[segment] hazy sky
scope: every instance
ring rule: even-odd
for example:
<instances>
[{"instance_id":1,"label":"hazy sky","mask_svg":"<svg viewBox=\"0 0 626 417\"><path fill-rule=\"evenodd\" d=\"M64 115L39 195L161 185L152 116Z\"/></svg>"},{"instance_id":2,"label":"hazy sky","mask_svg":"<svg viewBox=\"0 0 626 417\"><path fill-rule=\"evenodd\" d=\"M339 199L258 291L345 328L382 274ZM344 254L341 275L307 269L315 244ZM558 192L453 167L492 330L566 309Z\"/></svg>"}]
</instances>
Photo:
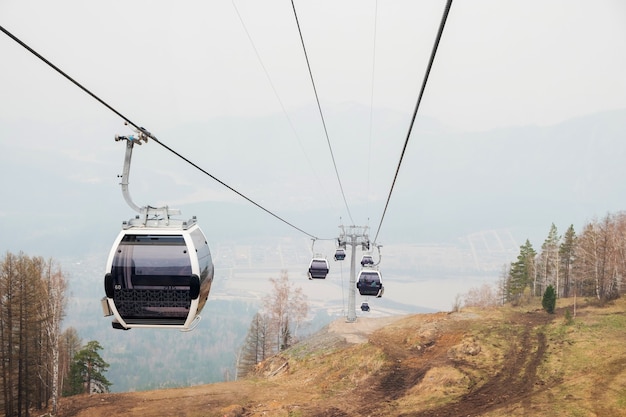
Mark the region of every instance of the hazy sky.
<instances>
[{"instance_id":1,"label":"hazy sky","mask_svg":"<svg viewBox=\"0 0 626 417\"><path fill-rule=\"evenodd\" d=\"M155 130L184 121L196 121L222 115L238 116L281 111L250 41L248 33L286 109L311 102L313 96L291 6L289 1L182 1L174 5L168 1L116 1L96 2L70 1L8 1L0 3L2 25L122 112ZM452 7L421 112L460 129L489 129L510 125L551 124L574 116L626 106L626 4L622 1L456 1ZM373 96L374 105L404 112L412 111L445 1L295 1L321 103L358 102L369 106ZM101 116L108 111L69 84L3 34L0 43L3 55L1 112L4 118L60 121Z\"/></svg>"},{"instance_id":2,"label":"hazy sky","mask_svg":"<svg viewBox=\"0 0 626 417\"><path fill-rule=\"evenodd\" d=\"M304 155L317 172L333 174L290 1L30 1L4 0L0 2L0 24L134 122L153 132L157 137L262 204L271 204L275 196L262 193L254 174L267 165L281 164L274 154ZM626 2L619 0L553 0L549 1L457 0L453 4L419 114L431 117L453 132L474 132L514 126L551 125L578 116L626 107ZM124 151L112 140L116 133L129 133L119 117L74 86L4 34L0 34L0 149L13 172L2 171L5 192L0 207L0 227L4 227L38 200L24 200L22 188L36 185L44 196L52 190L66 203L42 200L38 215L50 216L57 211L90 211L94 204L110 204L116 216L127 211L117 188L111 193ZM368 140L387 145L394 162L405 137L368 136L383 108L404 116L407 129L445 3L441 1L350 1L294 1L321 104L328 118L330 140L340 149L343 138L334 131L333 110L356 104L376 112L366 113L354 129L359 135L344 147L367 147ZM163 176L181 187L175 198L178 204L239 198L167 157L161 148L149 144L143 163L157 190ZM260 125L256 136L237 137L237 123L250 125L268 115L281 116L280 136L295 132L289 145L270 142L274 132ZM64 187L87 186L100 190L103 202L83 202ZM225 138L203 130L201 124L226 118L231 121L231 133ZM371 189L359 194L384 199L395 166L390 162L375 194ZM281 196L287 198L276 210L308 203L295 186ZM346 166L344 155L339 155L341 172L356 171L365 164L362 159ZM316 127L303 132L298 120L307 109ZM43 164L58 164L58 172L37 171ZM182 125L192 134L177 138ZM312 136L318 145L308 148ZM341 199L331 203L341 208ZM142 176L133 170L133 179Z\"/></svg>"}]
</instances>

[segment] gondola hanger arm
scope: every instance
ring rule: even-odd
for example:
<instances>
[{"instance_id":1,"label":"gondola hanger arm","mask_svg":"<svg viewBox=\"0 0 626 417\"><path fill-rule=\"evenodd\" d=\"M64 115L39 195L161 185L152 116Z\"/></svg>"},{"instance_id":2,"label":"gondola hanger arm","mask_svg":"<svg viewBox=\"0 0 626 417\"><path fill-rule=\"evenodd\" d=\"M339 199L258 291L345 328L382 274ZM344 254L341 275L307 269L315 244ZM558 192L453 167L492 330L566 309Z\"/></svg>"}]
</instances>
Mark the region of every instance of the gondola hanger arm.
<instances>
[{"instance_id":1,"label":"gondola hanger arm","mask_svg":"<svg viewBox=\"0 0 626 417\"><path fill-rule=\"evenodd\" d=\"M126 141L126 149L124 161L123 171L120 184L122 189L122 193L125 200L129 207L140 214L140 221L145 225L149 219L156 219L163 218L167 223L171 215L179 215L182 213L177 209L172 209L167 206L159 207L145 206L141 207L133 201L129 191L129 179L133 148L135 144L140 145L148 142L148 137L151 137L151 134L143 128L138 128L136 131L137 135L115 135L115 141Z\"/></svg>"}]
</instances>

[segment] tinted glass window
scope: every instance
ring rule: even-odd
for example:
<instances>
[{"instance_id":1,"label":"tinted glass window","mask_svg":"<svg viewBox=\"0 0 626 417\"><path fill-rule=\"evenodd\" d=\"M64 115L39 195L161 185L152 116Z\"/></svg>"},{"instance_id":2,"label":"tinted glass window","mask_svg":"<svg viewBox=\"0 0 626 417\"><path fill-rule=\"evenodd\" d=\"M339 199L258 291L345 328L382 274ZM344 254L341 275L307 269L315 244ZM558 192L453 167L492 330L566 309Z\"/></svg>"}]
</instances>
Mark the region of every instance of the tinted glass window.
<instances>
[{"instance_id":1,"label":"tinted glass window","mask_svg":"<svg viewBox=\"0 0 626 417\"><path fill-rule=\"evenodd\" d=\"M370 284L371 285L377 284L381 281L377 273L373 272L365 272L361 274L360 281L366 284L366 285Z\"/></svg>"},{"instance_id":2,"label":"tinted glass window","mask_svg":"<svg viewBox=\"0 0 626 417\"><path fill-rule=\"evenodd\" d=\"M326 269L327 267L327 263L323 260L313 260L312 263L311 267L314 269Z\"/></svg>"},{"instance_id":3,"label":"tinted glass window","mask_svg":"<svg viewBox=\"0 0 626 417\"><path fill-rule=\"evenodd\" d=\"M117 285L121 283L123 288L133 288L132 282L145 282L141 277L180 276L190 276L192 272L190 259L183 236L149 235L126 235L121 241L113 260L113 274Z\"/></svg>"}]
</instances>

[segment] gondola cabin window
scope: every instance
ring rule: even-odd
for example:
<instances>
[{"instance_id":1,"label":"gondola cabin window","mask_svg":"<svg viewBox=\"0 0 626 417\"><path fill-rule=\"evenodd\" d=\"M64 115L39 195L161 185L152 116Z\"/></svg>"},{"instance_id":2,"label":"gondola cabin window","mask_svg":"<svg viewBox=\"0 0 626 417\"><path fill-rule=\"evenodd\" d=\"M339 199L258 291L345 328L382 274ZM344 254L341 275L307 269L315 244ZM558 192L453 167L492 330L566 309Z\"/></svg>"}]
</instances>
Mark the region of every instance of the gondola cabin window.
<instances>
[{"instance_id":1,"label":"gondola cabin window","mask_svg":"<svg viewBox=\"0 0 626 417\"><path fill-rule=\"evenodd\" d=\"M117 288L152 289L188 289L189 285L188 279L179 279L179 277L188 277L192 274L191 262L183 236L153 235L126 235L121 241L113 261L114 279Z\"/></svg>"},{"instance_id":2,"label":"gondola cabin window","mask_svg":"<svg viewBox=\"0 0 626 417\"><path fill-rule=\"evenodd\" d=\"M313 260L312 264L312 268L316 270L323 271L327 270L328 269L327 264L327 262L323 260Z\"/></svg>"}]
</instances>

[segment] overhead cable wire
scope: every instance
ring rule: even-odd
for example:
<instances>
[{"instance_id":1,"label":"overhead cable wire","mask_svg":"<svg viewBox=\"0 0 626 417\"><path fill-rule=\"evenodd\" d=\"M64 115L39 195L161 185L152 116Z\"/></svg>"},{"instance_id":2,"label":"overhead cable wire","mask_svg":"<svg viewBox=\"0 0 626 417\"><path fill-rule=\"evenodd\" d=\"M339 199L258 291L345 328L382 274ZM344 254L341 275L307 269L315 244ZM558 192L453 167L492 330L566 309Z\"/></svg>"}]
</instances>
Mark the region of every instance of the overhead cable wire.
<instances>
[{"instance_id":1,"label":"overhead cable wire","mask_svg":"<svg viewBox=\"0 0 626 417\"><path fill-rule=\"evenodd\" d=\"M313 174L320 185L321 185L321 181L315 169L311 160L307 154L301 139L280 97L265 65L245 23L234 0L232 0L232 4L246 34L259 63L264 72L272 90L284 114L293 133L296 138ZM333 205L327 193L323 193L329 203Z\"/></svg>"},{"instance_id":2,"label":"overhead cable wire","mask_svg":"<svg viewBox=\"0 0 626 417\"><path fill-rule=\"evenodd\" d=\"M0 30L31 53L78 87L110 110L136 129L153 140L164 148L217 182L228 189L254 205L272 216L282 222L304 234L312 238L317 239L317 237L307 232L284 219L235 189L211 174L190 160L174 150L159 140L144 128L139 126L89 90L22 41L2 26L0 24Z\"/></svg>"},{"instance_id":3,"label":"overhead cable wire","mask_svg":"<svg viewBox=\"0 0 626 417\"><path fill-rule=\"evenodd\" d=\"M326 124L321 107L310 64L308 56L296 10L295 5L293 0L291 0L292 7L302 46L308 69L308 70L315 96L317 105L320 115L327 142L330 152L334 168L344 202L348 214L353 225L354 223L346 198L334 155L330 141Z\"/></svg>"},{"instance_id":4,"label":"overhead cable wire","mask_svg":"<svg viewBox=\"0 0 626 417\"><path fill-rule=\"evenodd\" d=\"M425 73L420 91L412 117L401 154L394 177L381 218L374 240L376 243L391 198L398 175L403 159L411 134L416 118L417 114L425 89L434 60L442 35L450 9L451 8L452 0L447 0L447 2L442 16L437 35L431 53L428 65Z\"/></svg>"},{"instance_id":5,"label":"overhead cable wire","mask_svg":"<svg viewBox=\"0 0 626 417\"><path fill-rule=\"evenodd\" d=\"M369 129L368 158L368 163L366 197L366 213L369 214L370 190L371 160L372 139L373 133L373 114L374 92L374 86L376 63L376 48L377 32L378 2L379 1L375 0L374 21L373 48L372 59L371 88L370 97L370 106ZM368 219L368 226L369 224L369 217Z\"/></svg>"}]
</instances>

